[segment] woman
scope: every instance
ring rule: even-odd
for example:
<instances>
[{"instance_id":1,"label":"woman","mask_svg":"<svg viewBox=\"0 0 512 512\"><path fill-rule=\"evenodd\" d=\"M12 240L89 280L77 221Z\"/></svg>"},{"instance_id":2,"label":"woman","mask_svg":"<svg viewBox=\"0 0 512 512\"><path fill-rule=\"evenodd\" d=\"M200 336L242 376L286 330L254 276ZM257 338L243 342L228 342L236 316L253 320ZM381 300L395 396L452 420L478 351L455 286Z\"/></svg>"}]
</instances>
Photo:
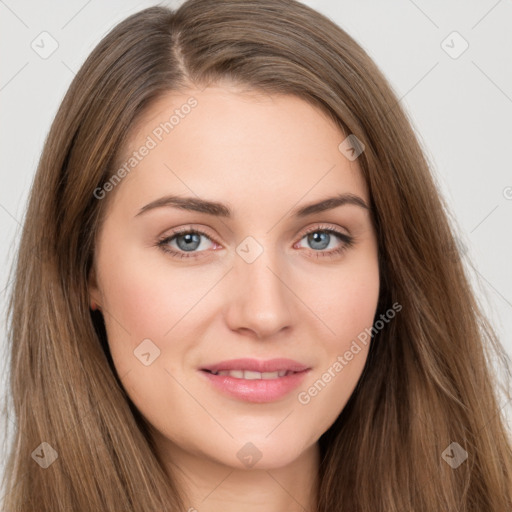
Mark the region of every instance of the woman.
<instances>
[{"instance_id":1,"label":"woman","mask_svg":"<svg viewBox=\"0 0 512 512\"><path fill-rule=\"evenodd\" d=\"M477 305L456 250L448 215L413 131L391 88L369 57L344 31L310 8L291 0L190 0L174 11L161 7L148 8L124 20L100 42L75 77L52 126L34 182L21 242L10 309L11 389L17 426L6 473L4 511L30 511L318 510L379 511L508 510L512 504L512 449L500 409L490 350L505 362L504 351Z\"/></svg>"}]
</instances>

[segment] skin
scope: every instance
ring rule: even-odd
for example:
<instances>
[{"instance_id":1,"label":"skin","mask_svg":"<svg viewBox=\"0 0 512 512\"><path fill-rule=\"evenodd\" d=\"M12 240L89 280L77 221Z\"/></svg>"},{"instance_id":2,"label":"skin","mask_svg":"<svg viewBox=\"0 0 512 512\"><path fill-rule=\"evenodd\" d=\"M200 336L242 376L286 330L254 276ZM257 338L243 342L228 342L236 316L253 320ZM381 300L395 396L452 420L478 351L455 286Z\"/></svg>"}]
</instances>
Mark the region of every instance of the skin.
<instances>
[{"instance_id":1,"label":"skin","mask_svg":"<svg viewBox=\"0 0 512 512\"><path fill-rule=\"evenodd\" d=\"M153 104L133 130L124 152L127 157L144 143L155 128L193 95L199 104L110 192L108 211L98 237L94 268L90 278L90 295L104 314L109 344L115 367L130 398L150 424L159 454L184 491L185 504L202 512L314 510L319 460L318 439L335 421L355 388L367 358L367 345L338 373L305 405L296 396L321 378L364 329L372 327L379 293L378 253L376 235L369 211L354 205L345 205L304 218L292 218L289 210L347 191L371 203L357 160L349 161L337 147L346 137L324 113L296 96L265 95L227 85L169 93ZM229 397L211 386L198 369L210 363L241 357L264 359L286 356L312 367L303 384L282 399L266 403L252 403ZM166 206L136 215L144 205L169 193L227 203L234 212L232 220ZM189 253L197 257L176 258L157 246L158 239L190 224L206 233ZM321 248L303 233L308 227L329 227L354 238L354 244L334 257L316 257L346 244L332 234ZM237 254L236 247L249 235L263 247L263 253L251 264ZM133 353L144 339L150 339L161 351L159 356L147 367ZM237 458L237 452L250 441L263 456L252 468ZM182 237L167 244L176 251L185 246Z\"/></svg>"}]
</instances>

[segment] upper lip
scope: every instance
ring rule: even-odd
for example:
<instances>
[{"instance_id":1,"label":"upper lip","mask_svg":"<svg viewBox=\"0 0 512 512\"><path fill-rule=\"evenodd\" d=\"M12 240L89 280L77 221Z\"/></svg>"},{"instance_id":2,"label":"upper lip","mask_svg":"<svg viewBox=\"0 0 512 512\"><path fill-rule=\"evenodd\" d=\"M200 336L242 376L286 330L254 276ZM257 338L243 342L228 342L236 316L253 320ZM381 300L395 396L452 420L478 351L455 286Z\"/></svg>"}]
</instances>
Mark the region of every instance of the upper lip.
<instances>
[{"instance_id":1,"label":"upper lip","mask_svg":"<svg viewBox=\"0 0 512 512\"><path fill-rule=\"evenodd\" d=\"M281 358L266 360L261 360L245 358L223 361L201 368L201 370L207 370L213 372L228 370L244 370L260 372L272 372L285 370L288 371L300 372L309 369L309 367L291 359Z\"/></svg>"}]
</instances>

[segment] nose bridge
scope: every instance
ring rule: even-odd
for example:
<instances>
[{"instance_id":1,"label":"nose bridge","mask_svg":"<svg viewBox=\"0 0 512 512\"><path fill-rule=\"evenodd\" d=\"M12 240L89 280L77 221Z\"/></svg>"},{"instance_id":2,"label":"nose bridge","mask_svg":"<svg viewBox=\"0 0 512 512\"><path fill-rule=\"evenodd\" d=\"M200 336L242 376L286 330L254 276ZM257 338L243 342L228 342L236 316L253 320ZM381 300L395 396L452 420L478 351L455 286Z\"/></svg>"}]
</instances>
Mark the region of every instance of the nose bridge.
<instances>
[{"instance_id":1,"label":"nose bridge","mask_svg":"<svg viewBox=\"0 0 512 512\"><path fill-rule=\"evenodd\" d=\"M259 337L268 336L291 324L291 295L286 285L286 273L282 264L283 260L276 247L270 246L270 237L266 237L266 243L257 241L253 237L248 237L237 246L230 291L231 297L229 301L229 318L232 328L246 328L254 331Z\"/></svg>"}]
</instances>

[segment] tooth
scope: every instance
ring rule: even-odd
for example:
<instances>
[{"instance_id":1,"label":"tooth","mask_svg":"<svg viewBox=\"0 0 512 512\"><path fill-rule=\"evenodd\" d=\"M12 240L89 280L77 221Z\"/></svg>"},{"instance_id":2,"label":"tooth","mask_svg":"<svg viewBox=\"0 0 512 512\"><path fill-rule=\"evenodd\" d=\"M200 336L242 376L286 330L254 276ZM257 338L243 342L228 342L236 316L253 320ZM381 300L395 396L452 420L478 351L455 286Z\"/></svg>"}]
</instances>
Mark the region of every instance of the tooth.
<instances>
[{"instance_id":1,"label":"tooth","mask_svg":"<svg viewBox=\"0 0 512 512\"><path fill-rule=\"evenodd\" d=\"M272 372L261 372L245 370L221 370L216 372L212 372L213 374L221 376L229 376L234 378L252 380L264 379L267 380L274 379L288 375L295 372L291 371L283 370Z\"/></svg>"},{"instance_id":2,"label":"tooth","mask_svg":"<svg viewBox=\"0 0 512 512\"><path fill-rule=\"evenodd\" d=\"M244 379L252 380L261 379L261 374L260 372L250 371L246 371L248 370L244 371Z\"/></svg>"}]
</instances>

